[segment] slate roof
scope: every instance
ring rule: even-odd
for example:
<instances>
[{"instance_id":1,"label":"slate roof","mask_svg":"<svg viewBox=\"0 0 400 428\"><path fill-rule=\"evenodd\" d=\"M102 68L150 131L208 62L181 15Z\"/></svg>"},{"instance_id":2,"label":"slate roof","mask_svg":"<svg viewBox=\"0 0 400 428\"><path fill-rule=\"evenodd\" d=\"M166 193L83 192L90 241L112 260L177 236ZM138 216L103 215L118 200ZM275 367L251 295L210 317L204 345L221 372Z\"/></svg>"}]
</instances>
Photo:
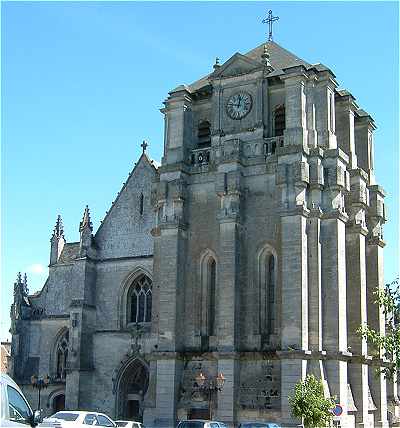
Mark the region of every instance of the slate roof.
<instances>
[{"instance_id":1,"label":"slate roof","mask_svg":"<svg viewBox=\"0 0 400 428\"><path fill-rule=\"evenodd\" d=\"M274 70L273 75L281 75L282 69L294 66L301 65L307 68L313 67L312 65L285 49L278 44L270 40L267 44L267 48L270 55L270 61ZM264 51L265 42L243 55L253 60L259 61L261 64L261 56ZM212 73L210 73L188 86L189 90L193 92L209 84L208 79ZM320 71L328 69L322 64L316 64L315 67Z\"/></svg>"},{"instance_id":2,"label":"slate roof","mask_svg":"<svg viewBox=\"0 0 400 428\"><path fill-rule=\"evenodd\" d=\"M79 254L80 242L75 242L77 243L66 243L62 251L59 259L58 262L63 263L72 261L77 258L78 258Z\"/></svg>"}]
</instances>

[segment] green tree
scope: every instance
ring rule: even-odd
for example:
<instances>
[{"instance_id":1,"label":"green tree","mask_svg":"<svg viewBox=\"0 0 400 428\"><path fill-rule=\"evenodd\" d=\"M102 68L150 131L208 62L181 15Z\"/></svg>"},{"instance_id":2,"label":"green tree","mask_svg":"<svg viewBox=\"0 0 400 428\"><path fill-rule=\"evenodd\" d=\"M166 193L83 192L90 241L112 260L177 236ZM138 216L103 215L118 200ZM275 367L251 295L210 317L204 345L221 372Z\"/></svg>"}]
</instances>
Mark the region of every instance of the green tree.
<instances>
[{"instance_id":1,"label":"green tree","mask_svg":"<svg viewBox=\"0 0 400 428\"><path fill-rule=\"evenodd\" d=\"M375 304L379 305L385 317L386 323L386 330L384 335L369 326L362 326L358 329L359 334L363 336L374 351L375 356L379 356L382 353L385 358L391 362L386 366L380 369L380 372L384 373L386 378L392 379L395 373L400 371L400 296L399 278L386 285L384 289L379 289L374 293L376 297Z\"/></svg>"},{"instance_id":2,"label":"green tree","mask_svg":"<svg viewBox=\"0 0 400 428\"><path fill-rule=\"evenodd\" d=\"M289 397L289 401L292 416L301 419L305 428L325 427L329 425L333 417L332 410L335 406L335 400L331 398L325 398L324 394L322 381L318 379L313 375L307 375L306 380L299 381L295 386L294 395Z\"/></svg>"}]
</instances>

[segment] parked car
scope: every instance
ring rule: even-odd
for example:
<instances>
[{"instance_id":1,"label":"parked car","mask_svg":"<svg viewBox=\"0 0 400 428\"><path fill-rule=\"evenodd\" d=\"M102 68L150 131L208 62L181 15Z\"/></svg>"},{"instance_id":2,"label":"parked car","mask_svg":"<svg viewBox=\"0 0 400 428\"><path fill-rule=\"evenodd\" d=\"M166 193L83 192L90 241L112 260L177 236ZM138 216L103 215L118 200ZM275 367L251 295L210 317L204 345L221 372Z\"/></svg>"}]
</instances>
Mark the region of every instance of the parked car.
<instances>
[{"instance_id":1,"label":"parked car","mask_svg":"<svg viewBox=\"0 0 400 428\"><path fill-rule=\"evenodd\" d=\"M146 428L143 424L139 422L133 421L132 421L119 420L115 421L117 427L130 428Z\"/></svg>"},{"instance_id":2,"label":"parked car","mask_svg":"<svg viewBox=\"0 0 400 428\"><path fill-rule=\"evenodd\" d=\"M21 390L18 386L9 376L4 373L0 373L0 427L26 427L28 425L35 427L38 423L40 419L40 411L33 412L30 406L24 396Z\"/></svg>"},{"instance_id":3,"label":"parked car","mask_svg":"<svg viewBox=\"0 0 400 428\"><path fill-rule=\"evenodd\" d=\"M188 420L184 421L180 421L177 427L178 428L228 428L227 425L221 422L205 420Z\"/></svg>"},{"instance_id":4,"label":"parked car","mask_svg":"<svg viewBox=\"0 0 400 428\"><path fill-rule=\"evenodd\" d=\"M110 419L107 415L100 413L96 412L84 411L60 411L49 417L50 418L45 418L38 428L46 427L59 428L87 428L88 425L94 425L102 427L116 427L115 422Z\"/></svg>"},{"instance_id":5,"label":"parked car","mask_svg":"<svg viewBox=\"0 0 400 428\"><path fill-rule=\"evenodd\" d=\"M238 428L281 428L281 426L273 422L243 422L245 423L241 423Z\"/></svg>"}]
</instances>

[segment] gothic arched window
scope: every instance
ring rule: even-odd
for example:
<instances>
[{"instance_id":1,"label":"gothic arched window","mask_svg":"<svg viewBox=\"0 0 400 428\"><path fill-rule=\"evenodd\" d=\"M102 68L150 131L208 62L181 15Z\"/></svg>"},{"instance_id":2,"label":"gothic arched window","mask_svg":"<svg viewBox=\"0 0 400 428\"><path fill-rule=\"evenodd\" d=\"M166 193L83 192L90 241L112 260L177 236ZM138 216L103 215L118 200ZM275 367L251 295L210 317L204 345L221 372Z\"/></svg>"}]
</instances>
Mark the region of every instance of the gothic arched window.
<instances>
[{"instance_id":1,"label":"gothic arched window","mask_svg":"<svg viewBox=\"0 0 400 428\"><path fill-rule=\"evenodd\" d=\"M286 126L285 123L285 105L280 105L275 108L274 115L274 136L281 136L284 134L284 130Z\"/></svg>"},{"instance_id":2,"label":"gothic arched window","mask_svg":"<svg viewBox=\"0 0 400 428\"><path fill-rule=\"evenodd\" d=\"M200 269L201 269L201 336L211 336L215 335L216 325L216 292L217 270L217 266L214 257L209 254L202 258Z\"/></svg>"},{"instance_id":3,"label":"gothic arched window","mask_svg":"<svg viewBox=\"0 0 400 428\"><path fill-rule=\"evenodd\" d=\"M201 146L209 146L211 143L211 126L209 122L207 121L201 121L198 126L198 135L197 133L198 139L198 145Z\"/></svg>"},{"instance_id":4,"label":"gothic arched window","mask_svg":"<svg viewBox=\"0 0 400 428\"><path fill-rule=\"evenodd\" d=\"M259 286L258 290L259 308L259 331L265 342L270 342L270 336L276 333L276 280L277 276L276 267L276 256L268 249L261 252L259 259Z\"/></svg>"},{"instance_id":5,"label":"gothic arched window","mask_svg":"<svg viewBox=\"0 0 400 428\"><path fill-rule=\"evenodd\" d=\"M151 322L152 302L152 282L147 276L143 274L136 279L131 286L128 292L127 299L127 323L138 323Z\"/></svg>"},{"instance_id":6,"label":"gothic arched window","mask_svg":"<svg viewBox=\"0 0 400 428\"><path fill-rule=\"evenodd\" d=\"M69 335L68 329L58 340L55 352L55 356L56 364L55 373L56 379L60 380L64 380L66 376L67 361L68 357Z\"/></svg>"}]
</instances>

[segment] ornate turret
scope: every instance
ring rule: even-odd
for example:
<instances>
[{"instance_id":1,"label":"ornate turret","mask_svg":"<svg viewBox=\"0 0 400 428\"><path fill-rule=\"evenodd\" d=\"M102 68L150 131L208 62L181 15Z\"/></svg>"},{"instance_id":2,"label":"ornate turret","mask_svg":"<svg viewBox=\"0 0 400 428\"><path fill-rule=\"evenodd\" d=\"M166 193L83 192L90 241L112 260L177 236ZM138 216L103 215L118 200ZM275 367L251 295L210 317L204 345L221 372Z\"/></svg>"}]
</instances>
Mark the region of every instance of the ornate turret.
<instances>
[{"instance_id":1,"label":"ornate turret","mask_svg":"<svg viewBox=\"0 0 400 428\"><path fill-rule=\"evenodd\" d=\"M63 225L62 220L60 215L58 215L56 223L50 242L51 242L50 265L56 264L64 247L65 242Z\"/></svg>"},{"instance_id":2,"label":"ornate turret","mask_svg":"<svg viewBox=\"0 0 400 428\"><path fill-rule=\"evenodd\" d=\"M16 281L14 284L14 301L11 307L11 312L10 314L12 322L11 330L14 331L15 329L15 321L23 318L24 314L23 308L30 306L28 298L28 291L27 276L25 272L23 279L21 273L22 272L18 272Z\"/></svg>"},{"instance_id":3,"label":"ornate turret","mask_svg":"<svg viewBox=\"0 0 400 428\"><path fill-rule=\"evenodd\" d=\"M87 255L87 250L91 247L92 239L92 234L93 228L90 216L90 213L88 205L86 205L83 216L82 220L79 227L80 237L80 255L83 257Z\"/></svg>"}]
</instances>

